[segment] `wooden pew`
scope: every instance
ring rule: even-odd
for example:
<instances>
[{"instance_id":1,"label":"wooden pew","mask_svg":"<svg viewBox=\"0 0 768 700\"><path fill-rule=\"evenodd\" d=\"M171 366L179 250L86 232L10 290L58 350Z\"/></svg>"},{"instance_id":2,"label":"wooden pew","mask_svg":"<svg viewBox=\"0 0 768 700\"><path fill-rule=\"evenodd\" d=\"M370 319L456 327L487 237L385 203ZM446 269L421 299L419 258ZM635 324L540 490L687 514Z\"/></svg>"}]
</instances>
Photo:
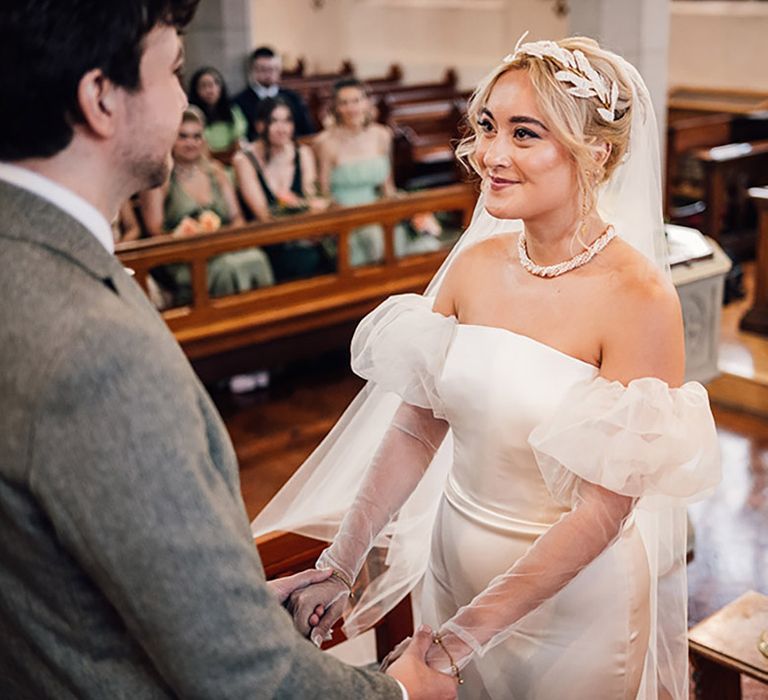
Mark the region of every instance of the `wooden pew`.
<instances>
[{"instance_id":1,"label":"wooden pew","mask_svg":"<svg viewBox=\"0 0 768 700\"><path fill-rule=\"evenodd\" d=\"M299 215L269 224L256 224L178 239L172 237L137 241L119 245L118 255L123 264L135 271L136 280L146 289L150 271L160 266L181 262L191 265L193 301L190 305L163 311L163 317L204 381L221 378L223 357L230 375L249 359L253 361L252 346L259 345L259 359L265 363L285 361L288 352L313 354L323 348L337 347L340 337L347 342L356 323L385 298L393 294L422 291L448 253L447 249L396 259L394 251L394 226L423 211L458 211L462 227L468 225L476 200L475 189L468 185L454 185L352 208L339 208L320 213ZM338 261L335 273L280 284L227 297L210 298L207 287L207 263L210 258L240 249L334 235L338 241ZM348 237L355 229L373 223L382 224L386 236L385 260L380 264L354 268L348 264Z\"/></svg>"},{"instance_id":2,"label":"wooden pew","mask_svg":"<svg viewBox=\"0 0 768 700\"><path fill-rule=\"evenodd\" d=\"M345 77L349 77L355 74L355 70L354 65L349 61L343 61L339 70L335 71L305 75L295 77L283 78L280 83L281 87L293 90L300 93L305 98L309 95L311 91Z\"/></svg>"},{"instance_id":3,"label":"wooden pew","mask_svg":"<svg viewBox=\"0 0 768 700\"><path fill-rule=\"evenodd\" d=\"M762 91L727 88L705 88L685 86L677 86L669 90L668 97L668 108L701 113L717 113L748 114L768 110L768 92Z\"/></svg>"},{"instance_id":4,"label":"wooden pew","mask_svg":"<svg viewBox=\"0 0 768 700\"><path fill-rule=\"evenodd\" d=\"M271 533L257 539L256 543L264 566L267 579L277 578L299 572L314 567L317 558L328 543L291 533ZM375 628L377 658L380 662L400 641L413 634L413 618L410 596L406 596L402 601L378 622ZM322 648L326 649L346 640L339 624L334 627L332 639L324 643Z\"/></svg>"},{"instance_id":5,"label":"wooden pew","mask_svg":"<svg viewBox=\"0 0 768 700\"><path fill-rule=\"evenodd\" d=\"M711 114L693 113L689 111L669 110L667 130L665 187L665 213L674 219L672 208L673 196L680 191L683 185L680 181L679 165L681 158L695 148L714 147L729 143L731 139L731 123L734 115L725 113Z\"/></svg>"},{"instance_id":6,"label":"wooden pew","mask_svg":"<svg viewBox=\"0 0 768 700\"><path fill-rule=\"evenodd\" d=\"M397 105L389 111L388 125L392 128L395 137L394 158L395 185L404 189L415 189L459 181L460 175L454 153L454 146L460 135L460 127L466 111L466 103L458 98Z\"/></svg>"},{"instance_id":7,"label":"wooden pew","mask_svg":"<svg viewBox=\"0 0 768 700\"><path fill-rule=\"evenodd\" d=\"M752 306L740 320L740 329L768 336L768 187L749 188L748 192L758 211L758 235L755 271L756 275L754 301Z\"/></svg>"},{"instance_id":8,"label":"wooden pew","mask_svg":"<svg viewBox=\"0 0 768 700\"><path fill-rule=\"evenodd\" d=\"M343 74L336 74L305 88L303 95L317 124L322 126L330 110L333 96L333 86L340 79L356 77L354 73L347 73ZM359 79L367 86L369 91L384 91L396 88L402 84L403 72L402 67L396 63L392 63L385 75Z\"/></svg>"},{"instance_id":9,"label":"wooden pew","mask_svg":"<svg viewBox=\"0 0 768 700\"><path fill-rule=\"evenodd\" d=\"M462 97L457 88L457 75L455 69L448 69L442 82L425 83L397 86L393 89L372 90L371 96L374 101L378 111L378 119L383 123L387 123L391 111L401 105L442 100L453 100Z\"/></svg>"},{"instance_id":10,"label":"wooden pew","mask_svg":"<svg viewBox=\"0 0 768 700\"><path fill-rule=\"evenodd\" d=\"M289 68L283 67L281 74L281 80L287 80L295 78L300 78L304 76L306 67L306 63L304 57L299 57L293 67Z\"/></svg>"},{"instance_id":11,"label":"wooden pew","mask_svg":"<svg viewBox=\"0 0 768 700\"><path fill-rule=\"evenodd\" d=\"M735 209L739 220L743 220L747 199L747 190L749 186L762 184L768 171L768 139L749 143L735 144L693 151L695 156L704 169L706 208L704 215L703 233L719 241L723 233L723 224L729 204ZM729 202L729 184L735 190L735 197Z\"/></svg>"}]
</instances>

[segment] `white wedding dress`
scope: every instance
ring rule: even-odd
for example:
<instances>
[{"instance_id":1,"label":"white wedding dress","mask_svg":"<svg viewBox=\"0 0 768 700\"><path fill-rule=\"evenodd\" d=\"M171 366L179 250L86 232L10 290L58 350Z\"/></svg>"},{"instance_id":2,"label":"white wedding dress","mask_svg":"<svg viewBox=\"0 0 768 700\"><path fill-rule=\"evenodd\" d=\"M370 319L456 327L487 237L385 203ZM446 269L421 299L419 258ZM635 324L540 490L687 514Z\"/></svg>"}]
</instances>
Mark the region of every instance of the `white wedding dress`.
<instances>
[{"instance_id":1,"label":"white wedding dress","mask_svg":"<svg viewBox=\"0 0 768 700\"><path fill-rule=\"evenodd\" d=\"M438 385L454 440L454 460L436 522L421 604L424 621L436 629L524 554L536 539L561 517L565 509L550 494L527 439L533 428L551 416L574 384L595 378L598 369L527 337L497 328L458 324ZM524 699L584 698L620 700L637 696L648 637L649 615L648 595L649 569L643 545L637 529L630 523L615 543L559 593L519 624L512 637L491 650L480 660L480 675L467 668L467 684L460 697Z\"/></svg>"},{"instance_id":2,"label":"white wedding dress","mask_svg":"<svg viewBox=\"0 0 768 700\"><path fill-rule=\"evenodd\" d=\"M569 495L580 478L637 499L636 506L611 544L570 579L566 585L518 619L499 624L505 631L472 658L459 697L501 700L615 700L659 697L658 682L675 698L686 696L685 502L711 489L720 478L716 436L705 390L694 382L673 390L656 378L635 379L628 387L599 377L597 368L533 339L502 328L462 324L431 311L432 298L404 294L387 301L362 322L353 342L354 371L413 405L427 407L450 424L452 459L435 520L420 602L423 620L436 630L515 563L569 511ZM557 569L559 561L544 561L541 567ZM512 581L507 595L514 598L516 581ZM498 615L508 614L501 603Z\"/></svg>"}]
</instances>

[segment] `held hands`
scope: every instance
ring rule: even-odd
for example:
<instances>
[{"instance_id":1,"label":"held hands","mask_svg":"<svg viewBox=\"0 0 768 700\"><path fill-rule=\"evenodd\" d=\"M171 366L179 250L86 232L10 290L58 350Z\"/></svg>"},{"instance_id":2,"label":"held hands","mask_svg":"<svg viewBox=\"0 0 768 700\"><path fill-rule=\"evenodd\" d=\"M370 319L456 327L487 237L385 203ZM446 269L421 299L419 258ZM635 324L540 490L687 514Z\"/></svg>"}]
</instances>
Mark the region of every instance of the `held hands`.
<instances>
[{"instance_id":1,"label":"held hands","mask_svg":"<svg viewBox=\"0 0 768 700\"><path fill-rule=\"evenodd\" d=\"M309 637L318 647L326 639L330 638L332 627L342 615L347 605L350 593L348 586L338 578L332 575L332 569L323 569L324 578L319 582L296 591L291 595L287 607L292 612L295 626L302 636Z\"/></svg>"},{"instance_id":2,"label":"held hands","mask_svg":"<svg viewBox=\"0 0 768 700\"><path fill-rule=\"evenodd\" d=\"M325 570L309 569L293 575L268 581L267 585L282 605L286 605L289 598L292 594L308 586L319 583L326 580L331 574L331 570Z\"/></svg>"},{"instance_id":3,"label":"held hands","mask_svg":"<svg viewBox=\"0 0 768 700\"><path fill-rule=\"evenodd\" d=\"M454 700L457 696L457 682L454 676L444 674L434 670L425 665L425 658L434 644L431 629L422 625L412 639L403 641L387 658L384 663L394 654L399 651L399 656L385 672L400 681L408 691L410 700Z\"/></svg>"}]
</instances>

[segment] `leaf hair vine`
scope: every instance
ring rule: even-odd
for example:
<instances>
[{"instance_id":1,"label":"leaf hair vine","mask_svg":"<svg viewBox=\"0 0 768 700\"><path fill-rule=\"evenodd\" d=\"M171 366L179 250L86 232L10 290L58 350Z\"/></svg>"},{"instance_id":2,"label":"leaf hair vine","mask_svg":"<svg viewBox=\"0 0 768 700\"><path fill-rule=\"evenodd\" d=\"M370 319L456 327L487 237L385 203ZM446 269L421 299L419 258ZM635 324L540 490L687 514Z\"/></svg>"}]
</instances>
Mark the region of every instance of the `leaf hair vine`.
<instances>
[{"instance_id":1,"label":"leaf hair vine","mask_svg":"<svg viewBox=\"0 0 768 700\"><path fill-rule=\"evenodd\" d=\"M560 46L555 41L542 41L522 43L528 34L527 30L517 42L514 52L503 58L503 63L511 63L521 56L531 56L541 59L550 59L562 68L555 73L555 78L562 82L571 83L572 87L567 88L567 92L577 97L586 98L595 97L601 104L597 111L604 121L611 123L615 120L619 88L615 80L609 87L605 79L591 65L584 53L578 49L571 51Z\"/></svg>"}]
</instances>

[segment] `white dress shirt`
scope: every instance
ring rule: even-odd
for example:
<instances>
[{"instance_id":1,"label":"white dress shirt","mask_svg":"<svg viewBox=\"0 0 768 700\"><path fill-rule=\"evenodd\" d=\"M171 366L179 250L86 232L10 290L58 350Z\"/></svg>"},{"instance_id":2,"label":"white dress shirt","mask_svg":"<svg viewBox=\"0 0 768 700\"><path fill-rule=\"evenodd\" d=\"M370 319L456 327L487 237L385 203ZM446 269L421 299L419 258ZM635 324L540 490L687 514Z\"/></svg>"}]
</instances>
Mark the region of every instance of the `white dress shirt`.
<instances>
[{"instance_id":1,"label":"white dress shirt","mask_svg":"<svg viewBox=\"0 0 768 700\"><path fill-rule=\"evenodd\" d=\"M81 223L110 253L114 253L114 245L112 229L105 217L91 204L75 193L50 179L28 169L0 161L0 179L10 184L26 190L48 201Z\"/></svg>"},{"instance_id":2,"label":"white dress shirt","mask_svg":"<svg viewBox=\"0 0 768 700\"><path fill-rule=\"evenodd\" d=\"M260 100L277 97L279 90L279 85L275 84L268 86L264 86L257 82L253 82L250 87L256 94Z\"/></svg>"}]
</instances>

